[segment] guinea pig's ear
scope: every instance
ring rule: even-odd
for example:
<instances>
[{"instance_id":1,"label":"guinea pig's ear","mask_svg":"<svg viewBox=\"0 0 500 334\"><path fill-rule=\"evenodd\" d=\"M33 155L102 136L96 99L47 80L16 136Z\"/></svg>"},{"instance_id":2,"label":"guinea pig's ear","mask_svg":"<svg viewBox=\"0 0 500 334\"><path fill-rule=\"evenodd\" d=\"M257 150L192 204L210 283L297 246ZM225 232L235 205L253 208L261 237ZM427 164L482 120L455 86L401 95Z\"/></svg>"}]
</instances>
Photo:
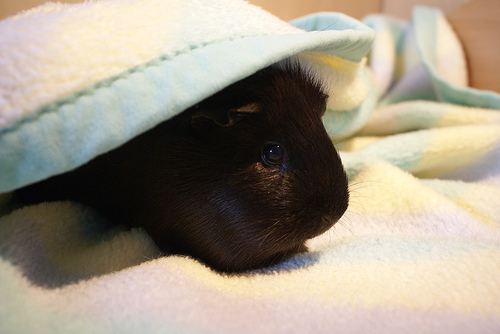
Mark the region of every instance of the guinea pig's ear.
<instances>
[{"instance_id":1,"label":"guinea pig's ear","mask_svg":"<svg viewBox=\"0 0 500 334\"><path fill-rule=\"evenodd\" d=\"M238 108L234 109L230 109L227 114L228 114L228 116L229 122L227 126L229 126L237 122L242 119L251 115L259 112L260 110L260 106L258 103L254 102L255 103L250 103Z\"/></svg>"},{"instance_id":2,"label":"guinea pig's ear","mask_svg":"<svg viewBox=\"0 0 500 334\"><path fill-rule=\"evenodd\" d=\"M215 109L203 109L197 106L195 111L191 117L191 123L194 129L198 129L202 127L202 124L206 124L207 120L209 120L219 126L228 127L233 125L242 119L246 117L259 111L260 109L258 103L250 103L238 108L232 109L219 108Z\"/></svg>"}]
</instances>

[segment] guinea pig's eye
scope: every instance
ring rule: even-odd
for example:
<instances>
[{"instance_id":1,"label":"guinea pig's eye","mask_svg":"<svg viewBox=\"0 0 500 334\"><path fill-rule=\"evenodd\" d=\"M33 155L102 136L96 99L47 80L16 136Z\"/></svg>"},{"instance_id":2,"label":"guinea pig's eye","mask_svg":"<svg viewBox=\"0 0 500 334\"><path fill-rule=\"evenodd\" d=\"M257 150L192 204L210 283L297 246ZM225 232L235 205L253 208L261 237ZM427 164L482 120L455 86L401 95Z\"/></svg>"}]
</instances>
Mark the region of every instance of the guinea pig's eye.
<instances>
[{"instance_id":1,"label":"guinea pig's eye","mask_svg":"<svg viewBox=\"0 0 500 334\"><path fill-rule=\"evenodd\" d=\"M262 152L262 158L265 164L272 165L272 166L279 165L283 162L285 154L284 147L277 143L268 143L263 147Z\"/></svg>"}]
</instances>

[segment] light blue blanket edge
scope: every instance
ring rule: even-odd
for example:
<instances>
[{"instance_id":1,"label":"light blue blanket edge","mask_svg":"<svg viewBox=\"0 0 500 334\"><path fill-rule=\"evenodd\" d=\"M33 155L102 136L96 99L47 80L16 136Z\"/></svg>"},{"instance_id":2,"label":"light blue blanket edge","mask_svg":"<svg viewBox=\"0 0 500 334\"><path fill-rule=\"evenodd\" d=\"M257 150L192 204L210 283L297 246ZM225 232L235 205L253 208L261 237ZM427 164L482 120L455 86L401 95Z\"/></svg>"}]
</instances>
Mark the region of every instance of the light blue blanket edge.
<instances>
[{"instance_id":1,"label":"light blue blanket edge","mask_svg":"<svg viewBox=\"0 0 500 334\"><path fill-rule=\"evenodd\" d=\"M306 51L313 51L336 55L352 61L360 61L370 49L375 34L370 28L345 15L337 13L319 13L296 20L295 25L310 30L325 30L286 35L268 35L249 37L237 37L211 44L192 47L180 51L173 57L162 56L148 63L75 93L68 97L44 106L30 115L0 130L0 193L8 192L59 173L66 172L87 162L98 155L115 148L141 133L168 119L225 87L271 64Z\"/></svg>"},{"instance_id":2,"label":"light blue blanket edge","mask_svg":"<svg viewBox=\"0 0 500 334\"><path fill-rule=\"evenodd\" d=\"M412 15L413 26L416 27L415 33L419 54L423 65L429 74L438 99L442 102L446 102L454 104L470 106L481 108L496 109L500 109L500 94L491 91L475 89L468 87L459 87L442 78L436 69L435 55L437 54L436 24L440 18L444 17L443 12L434 8L423 6L418 6L414 8Z\"/></svg>"}]
</instances>

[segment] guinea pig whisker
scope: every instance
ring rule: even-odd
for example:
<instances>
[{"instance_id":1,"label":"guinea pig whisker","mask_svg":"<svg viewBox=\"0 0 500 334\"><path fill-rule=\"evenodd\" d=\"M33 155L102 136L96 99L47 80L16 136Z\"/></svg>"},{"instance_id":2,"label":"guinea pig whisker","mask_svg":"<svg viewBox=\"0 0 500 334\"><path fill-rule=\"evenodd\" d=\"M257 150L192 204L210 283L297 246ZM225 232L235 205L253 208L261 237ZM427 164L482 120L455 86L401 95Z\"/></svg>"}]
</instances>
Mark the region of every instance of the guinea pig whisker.
<instances>
[{"instance_id":1,"label":"guinea pig whisker","mask_svg":"<svg viewBox=\"0 0 500 334\"><path fill-rule=\"evenodd\" d=\"M356 236L352 229L352 225L353 225L351 220L349 220L351 219L347 217L343 220L339 221L339 225L346 229L352 236ZM340 237L338 235L336 230L334 230L334 231L340 241ZM346 221L347 220L349 221Z\"/></svg>"},{"instance_id":2,"label":"guinea pig whisker","mask_svg":"<svg viewBox=\"0 0 500 334\"><path fill-rule=\"evenodd\" d=\"M363 204L352 202L354 203L351 203L350 207L346 212L344 215L344 217L355 216L362 219L366 220L366 217L367 213L364 205L361 205Z\"/></svg>"},{"instance_id":3,"label":"guinea pig whisker","mask_svg":"<svg viewBox=\"0 0 500 334\"><path fill-rule=\"evenodd\" d=\"M333 243L333 236L335 236L337 240L341 240L341 238L337 232L334 225L334 227L327 232L328 234L329 242L330 244ZM339 224L343 225L340 221Z\"/></svg>"},{"instance_id":4,"label":"guinea pig whisker","mask_svg":"<svg viewBox=\"0 0 500 334\"><path fill-rule=\"evenodd\" d=\"M376 199L372 197L363 195L359 195L354 192L352 194L356 195L355 196L351 196L351 201L350 199L349 207L354 208L362 208L367 205L363 205L363 204L367 204L370 201L374 202Z\"/></svg>"},{"instance_id":5,"label":"guinea pig whisker","mask_svg":"<svg viewBox=\"0 0 500 334\"><path fill-rule=\"evenodd\" d=\"M258 246L262 246L269 236L273 234L277 231L277 226L279 226L280 222L279 220L276 220L274 223L266 227L262 232L263 232L263 236L259 239L261 239L260 245Z\"/></svg>"},{"instance_id":6,"label":"guinea pig whisker","mask_svg":"<svg viewBox=\"0 0 500 334\"><path fill-rule=\"evenodd\" d=\"M389 188L393 188L394 186L391 184L386 182L378 181L367 180L363 181L351 182L349 184L349 189L350 191L352 187L355 187L360 185L367 186L385 186Z\"/></svg>"}]
</instances>

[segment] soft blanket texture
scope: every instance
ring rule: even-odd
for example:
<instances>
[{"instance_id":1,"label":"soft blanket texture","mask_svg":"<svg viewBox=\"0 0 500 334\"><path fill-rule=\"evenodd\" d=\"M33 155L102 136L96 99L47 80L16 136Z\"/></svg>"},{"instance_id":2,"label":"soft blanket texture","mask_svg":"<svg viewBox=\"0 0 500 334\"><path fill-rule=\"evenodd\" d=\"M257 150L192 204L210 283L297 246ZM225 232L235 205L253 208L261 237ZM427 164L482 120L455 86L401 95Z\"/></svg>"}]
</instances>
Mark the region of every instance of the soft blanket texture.
<instances>
[{"instance_id":1,"label":"soft blanket texture","mask_svg":"<svg viewBox=\"0 0 500 334\"><path fill-rule=\"evenodd\" d=\"M467 88L466 62L459 42L440 11L417 7L410 24L375 14L364 21L377 32L366 66L364 60L375 36L370 28L341 14L323 13L298 19L290 25L245 2L223 0L143 1L110 0L74 5L49 4L0 22L0 194L0 293L0 333L206 333L305 333L430 332L499 333L500 321L500 95ZM161 256L144 231L108 227L92 210L67 201L20 208L9 200L9 191L79 165L137 135L235 81L274 62L298 54L301 61L329 83L331 97L324 123L339 149L350 180L351 203L347 214L329 231L309 242L311 252L299 255L275 266L241 275L224 276L187 257Z\"/></svg>"}]
</instances>

